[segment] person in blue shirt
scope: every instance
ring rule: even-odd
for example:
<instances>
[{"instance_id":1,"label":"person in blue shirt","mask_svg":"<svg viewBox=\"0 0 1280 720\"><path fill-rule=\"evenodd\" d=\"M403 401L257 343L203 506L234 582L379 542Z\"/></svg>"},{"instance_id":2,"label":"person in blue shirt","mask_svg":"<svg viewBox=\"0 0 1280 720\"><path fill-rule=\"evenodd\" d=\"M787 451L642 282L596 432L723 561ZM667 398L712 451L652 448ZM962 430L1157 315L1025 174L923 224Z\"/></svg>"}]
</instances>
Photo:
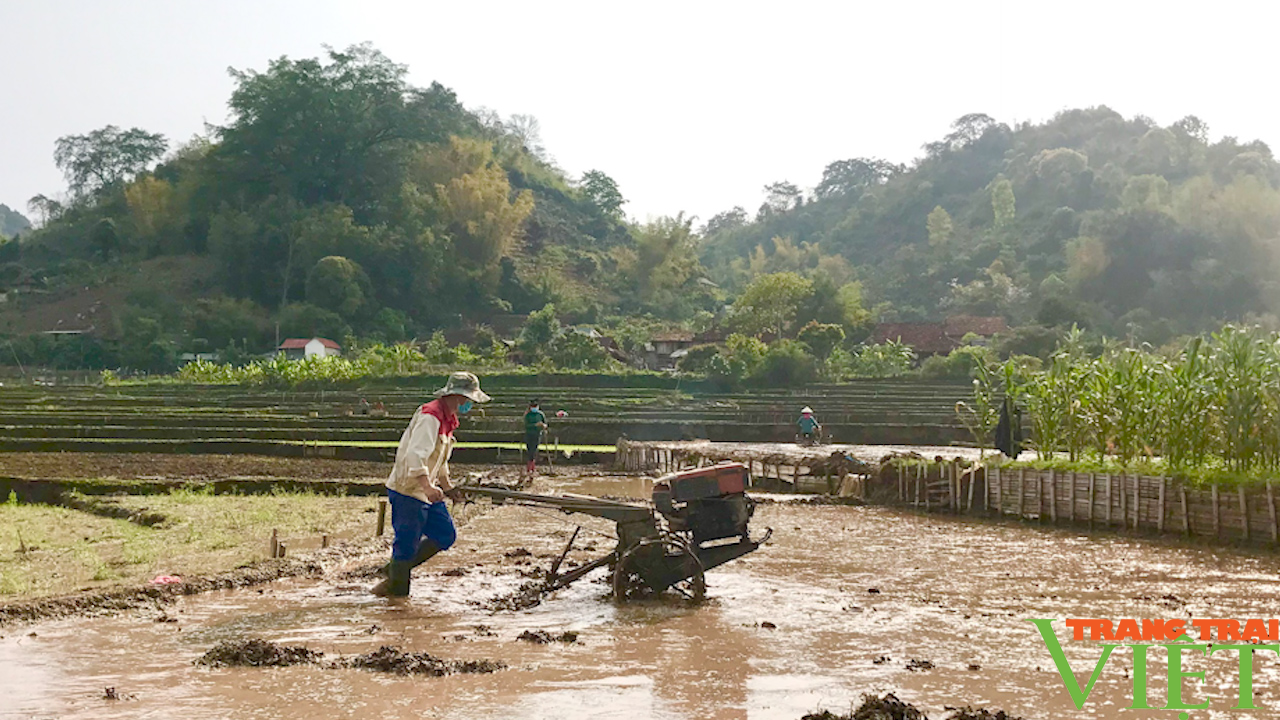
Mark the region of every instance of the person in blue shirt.
<instances>
[{"instance_id":1,"label":"person in blue shirt","mask_svg":"<svg viewBox=\"0 0 1280 720\"><path fill-rule=\"evenodd\" d=\"M797 424L799 428L802 440L806 442L815 442L820 438L821 426L814 417L812 408L807 406L802 409L800 418Z\"/></svg>"},{"instance_id":2,"label":"person in blue shirt","mask_svg":"<svg viewBox=\"0 0 1280 720\"><path fill-rule=\"evenodd\" d=\"M535 399L530 401L528 409L523 418L525 433L525 443L527 451L527 458L526 473L532 475L536 473L536 458L541 438L547 427L546 415L539 409L539 400Z\"/></svg>"}]
</instances>

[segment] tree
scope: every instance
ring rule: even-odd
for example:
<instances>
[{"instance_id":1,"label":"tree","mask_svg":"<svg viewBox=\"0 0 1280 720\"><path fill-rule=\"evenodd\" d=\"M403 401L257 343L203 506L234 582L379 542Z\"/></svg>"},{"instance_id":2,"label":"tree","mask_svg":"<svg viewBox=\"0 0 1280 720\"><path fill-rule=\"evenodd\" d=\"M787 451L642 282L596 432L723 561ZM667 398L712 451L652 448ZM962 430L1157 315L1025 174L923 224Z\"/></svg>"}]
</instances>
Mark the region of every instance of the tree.
<instances>
[{"instance_id":1,"label":"tree","mask_svg":"<svg viewBox=\"0 0 1280 720\"><path fill-rule=\"evenodd\" d=\"M792 387L801 386L816 379L816 364L814 359L800 342L784 339L777 342L768 348L752 376L756 381L774 387Z\"/></svg>"},{"instance_id":2,"label":"tree","mask_svg":"<svg viewBox=\"0 0 1280 720\"><path fill-rule=\"evenodd\" d=\"M875 158L857 158L833 162L824 169L823 176L815 191L817 197L826 198L850 194L874 185L882 184L905 170L903 166Z\"/></svg>"},{"instance_id":3,"label":"tree","mask_svg":"<svg viewBox=\"0 0 1280 720\"><path fill-rule=\"evenodd\" d=\"M248 352L261 352L270 345L270 326L263 308L248 300L223 297L212 297L198 299L187 312L193 338L204 340L210 348L221 350L235 344L240 350Z\"/></svg>"},{"instance_id":4,"label":"tree","mask_svg":"<svg viewBox=\"0 0 1280 720\"><path fill-rule=\"evenodd\" d=\"M282 308L278 317L280 331L283 337L299 337L303 338L320 337L341 341L352 334L352 329L342 318L335 313L307 303L290 303Z\"/></svg>"},{"instance_id":5,"label":"tree","mask_svg":"<svg viewBox=\"0 0 1280 720\"><path fill-rule=\"evenodd\" d=\"M1173 131L1182 133L1202 144L1208 144L1209 125L1195 115L1189 115L1173 123L1171 127Z\"/></svg>"},{"instance_id":6,"label":"tree","mask_svg":"<svg viewBox=\"0 0 1280 720\"><path fill-rule=\"evenodd\" d=\"M926 222L930 248L943 249L948 248L953 232L953 223L951 217L943 207L937 206L928 214Z\"/></svg>"},{"instance_id":7,"label":"tree","mask_svg":"<svg viewBox=\"0 0 1280 720\"><path fill-rule=\"evenodd\" d=\"M784 213L799 206L803 200L802 192L794 183L783 181L769 184L765 186L766 200L765 205L774 213Z\"/></svg>"},{"instance_id":8,"label":"tree","mask_svg":"<svg viewBox=\"0 0 1280 720\"><path fill-rule=\"evenodd\" d=\"M733 333L726 339L724 349L716 356L712 358L709 364L709 374L724 380L736 381L749 376L757 370L768 348L764 343L757 338L737 333Z\"/></svg>"},{"instance_id":9,"label":"tree","mask_svg":"<svg viewBox=\"0 0 1280 720\"><path fill-rule=\"evenodd\" d=\"M1041 178L1057 180L1074 177L1088 168L1088 158L1084 154L1069 148L1055 148L1039 152L1032 161L1032 165L1037 176Z\"/></svg>"},{"instance_id":10,"label":"tree","mask_svg":"<svg viewBox=\"0 0 1280 720\"><path fill-rule=\"evenodd\" d=\"M119 240L115 222L110 218L103 218L94 225L92 233L92 241L103 261L110 259L111 254L119 251Z\"/></svg>"},{"instance_id":11,"label":"tree","mask_svg":"<svg viewBox=\"0 0 1280 720\"><path fill-rule=\"evenodd\" d=\"M174 188L169 182L147 175L139 178L125 188L125 196L129 209L133 227L139 238L151 244L151 249L158 249L155 243L159 235L166 231L173 220L174 206Z\"/></svg>"},{"instance_id":12,"label":"tree","mask_svg":"<svg viewBox=\"0 0 1280 720\"><path fill-rule=\"evenodd\" d=\"M636 305L659 313L666 317L689 316L707 298L712 289L696 282L705 276L705 271L698 258L697 237L692 230L692 219L679 214L674 217L663 217L639 227L634 234L635 246L616 248L613 254L618 269L619 289L624 290Z\"/></svg>"},{"instance_id":13,"label":"tree","mask_svg":"<svg viewBox=\"0 0 1280 720\"><path fill-rule=\"evenodd\" d=\"M487 143L454 137L447 146L434 147L424 151L416 160L409 174L419 187L433 195L440 235L449 239L458 270L463 271L473 290L483 295L495 292L501 278L499 261L510 251L521 228L535 206L530 190L521 190L513 199L510 183L504 170L493 160L491 146Z\"/></svg>"},{"instance_id":14,"label":"tree","mask_svg":"<svg viewBox=\"0 0 1280 720\"><path fill-rule=\"evenodd\" d=\"M590 170L583 174L580 185L583 195L605 215L616 219L621 216L621 208L626 202L619 190L615 181L605 173L597 170Z\"/></svg>"},{"instance_id":15,"label":"tree","mask_svg":"<svg viewBox=\"0 0 1280 720\"><path fill-rule=\"evenodd\" d=\"M423 108L437 109L419 93L411 93L405 79L407 68L394 63L369 45L356 45L341 51L328 48L325 59L274 59L265 72L230 70L236 88L230 98L231 123L216 130L221 141L212 157L223 200L254 204L276 194L289 197L304 205L340 203L350 207L360 222L372 220L384 209L383 199L394 195L403 183L404 154L418 141L438 139L439 129L430 125L437 115Z\"/></svg>"},{"instance_id":16,"label":"tree","mask_svg":"<svg viewBox=\"0 0 1280 720\"><path fill-rule=\"evenodd\" d=\"M1012 183L1006 178L1000 178L991 185L991 201L995 219L994 224L997 229L1004 229L1011 226L1016 216L1015 199Z\"/></svg>"},{"instance_id":17,"label":"tree","mask_svg":"<svg viewBox=\"0 0 1280 720\"><path fill-rule=\"evenodd\" d=\"M352 318L364 308L370 299L371 288L367 274L361 266L345 257L335 255L322 258L311 268L306 281L306 297L308 302L335 313L344 318Z\"/></svg>"},{"instance_id":18,"label":"tree","mask_svg":"<svg viewBox=\"0 0 1280 720\"><path fill-rule=\"evenodd\" d=\"M533 115L513 114L504 125L504 129L518 142L523 150L533 156L545 160L546 156L546 150L542 144L540 122Z\"/></svg>"},{"instance_id":19,"label":"tree","mask_svg":"<svg viewBox=\"0 0 1280 720\"><path fill-rule=\"evenodd\" d=\"M811 320L797 335L798 340L808 346L815 358L820 361L824 361L830 356L832 351L845 340L845 333L841 325L819 323Z\"/></svg>"},{"instance_id":20,"label":"tree","mask_svg":"<svg viewBox=\"0 0 1280 720\"><path fill-rule=\"evenodd\" d=\"M37 216L39 221L42 226L50 222L59 218L65 210L63 204L42 194L38 194L27 201L27 206L30 211Z\"/></svg>"},{"instance_id":21,"label":"tree","mask_svg":"<svg viewBox=\"0 0 1280 720\"><path fill-rule=\"evenodd\" d=\"M55 163L67 180L70 193L76 198L86 198L140 174L161 157L167 148L167 142L163 135L149 133L136 127L123 131L112 124L84 135L67 135L56 140L54 157Z\"/></svg>"},{"instance_id":22,"label":"tree","mask_svg":"<svg viewBox=\"0 0 1280 720\"><path fill-rule=\"evenodd\" d=\"M780 336L785 332L796 315L801 303L813 293L813 283L793 272L784 272L757 276L747 287L733 305L731 322L743 332L750 335L770 333Z\"/></svg>"},{"instance_id":23,"label":"tree","mask_svg":"<svg viewBox=\"0 0 1280 720\"><path fill-rule=\"evenodd\" d=\"M604 370L614 363L603 345L581 333L569 331L564 333L553 341L548 354L549 359L558 367L562 368L582 370Z\"/></svg>"},{"instance_id":24,"label":"tree","mask_svg":"<svg viewBox=\"0 0 1280 720\"><path fill-rule=\"evenodd\" d=\"M951 124L953 132L946 137L946 141L952 150L958 150L974 143L989 129L997 125L996 121L988 115L981 113L970 113L959 118Z\"/></svg>"},{"instance_id":25,"label":"tree","mask_svg":"<svg viewBox=\"0 0 1280 720\"><path fill-rule=\"evenodd\" d=\"M740 206L736 206L730 210L718 213L711 218L702 229L702 235L709 236L714 234L734 230L746 226L749 220L746 210Z\"/></svg>"},{"instance_id":26,"label":"tree","mask_svg":"<svg viewBox=\"0 0 1280 720\"><path fill-rule=\"evenodd\" d=\"M530 314L521 330L518 342L521 350L532 358L540 357L544 355L561 331L561 326L556 316L555 305L547 304L542 309Z\"/></svg>"}]
</instances>

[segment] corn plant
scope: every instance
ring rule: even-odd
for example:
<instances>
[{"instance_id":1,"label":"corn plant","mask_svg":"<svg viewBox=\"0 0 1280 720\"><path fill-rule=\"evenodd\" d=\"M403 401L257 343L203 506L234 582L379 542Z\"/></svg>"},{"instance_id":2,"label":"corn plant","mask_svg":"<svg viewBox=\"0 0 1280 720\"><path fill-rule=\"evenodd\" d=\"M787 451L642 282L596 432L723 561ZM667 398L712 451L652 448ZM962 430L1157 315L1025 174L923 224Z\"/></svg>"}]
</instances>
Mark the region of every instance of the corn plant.
<instances>
[{"instance_id":1,"label":"corn plant","mask_svg":"<svg viewBox=\"0 0 1280 720\"><path fill-rule=\"evenodd\" d=\"M957 414L974 439L980 449L990 448L990 439L999 421L999 401L996 395L996 384L998 377L986 361L980 361L975 366L974 370L972 402L958 401L955 406Z\"/></svg>"}]
</instances>

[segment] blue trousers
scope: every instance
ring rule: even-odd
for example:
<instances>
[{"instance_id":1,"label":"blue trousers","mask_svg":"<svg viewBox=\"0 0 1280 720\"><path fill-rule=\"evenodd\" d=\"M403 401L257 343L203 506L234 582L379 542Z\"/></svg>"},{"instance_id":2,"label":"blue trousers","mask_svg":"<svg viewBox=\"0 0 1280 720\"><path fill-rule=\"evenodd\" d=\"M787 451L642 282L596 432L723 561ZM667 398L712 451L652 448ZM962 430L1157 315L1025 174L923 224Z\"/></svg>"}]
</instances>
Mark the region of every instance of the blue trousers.
<instances>
[{"instance_id":1,"label":"blue trousers","mask_svg":"<svg viewBox=\"0 0 1280 720\"><path fill-rule=\"evenodd\" d=\"M407 561L413 559L424 537L434 541L442 551L450 548L456 540L456 530L445 501L430 503L387 489L392 517L391 521L394 534L392 549L392 560Z\"/></svg>"}]
</instances>

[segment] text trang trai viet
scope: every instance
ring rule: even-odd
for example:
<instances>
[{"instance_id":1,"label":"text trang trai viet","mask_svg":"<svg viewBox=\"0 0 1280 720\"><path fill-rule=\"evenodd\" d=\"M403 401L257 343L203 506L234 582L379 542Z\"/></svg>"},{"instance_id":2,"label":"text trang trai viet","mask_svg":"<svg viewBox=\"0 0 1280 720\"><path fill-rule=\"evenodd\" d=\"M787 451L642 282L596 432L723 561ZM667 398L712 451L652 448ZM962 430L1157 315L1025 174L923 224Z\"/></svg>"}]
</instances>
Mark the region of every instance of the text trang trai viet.
<instances>
[{"instance_id":1,"label":"text trang trai viet","mask_svg":"<svg viewBox=\"0 0 1280 720\"><path fill-rule=\"evenodd\" d=\"M1132 709L1173 710L1183 720L1191 716L1185 711L1215 707L1226 709L1261 709L1255 702L1253 687L1254 657L1256 652L1272 652L1280 659L1280 619L1125 619L1071 618L1064 620L1070 642L1096 642L1102 652L1083 687L1067 660L1060 640L1053 628L1054 619L1028 619L1036 627L1077 709L1083 709L1094 686L1114 652L1122 648L1132 653ZM1197 656L1212 656L1232 654L1239 660L1235 667L1239 690L1235 698L1215 698L1207 695L1195 685L1206 682L1206 670L1187 669ZM1152 705L1148 690L1148 676L1158 672L1158 660L1151 648L1163 648L1165 656L1166 695L1164 704Z\"/></svg>"}]
</instances>

